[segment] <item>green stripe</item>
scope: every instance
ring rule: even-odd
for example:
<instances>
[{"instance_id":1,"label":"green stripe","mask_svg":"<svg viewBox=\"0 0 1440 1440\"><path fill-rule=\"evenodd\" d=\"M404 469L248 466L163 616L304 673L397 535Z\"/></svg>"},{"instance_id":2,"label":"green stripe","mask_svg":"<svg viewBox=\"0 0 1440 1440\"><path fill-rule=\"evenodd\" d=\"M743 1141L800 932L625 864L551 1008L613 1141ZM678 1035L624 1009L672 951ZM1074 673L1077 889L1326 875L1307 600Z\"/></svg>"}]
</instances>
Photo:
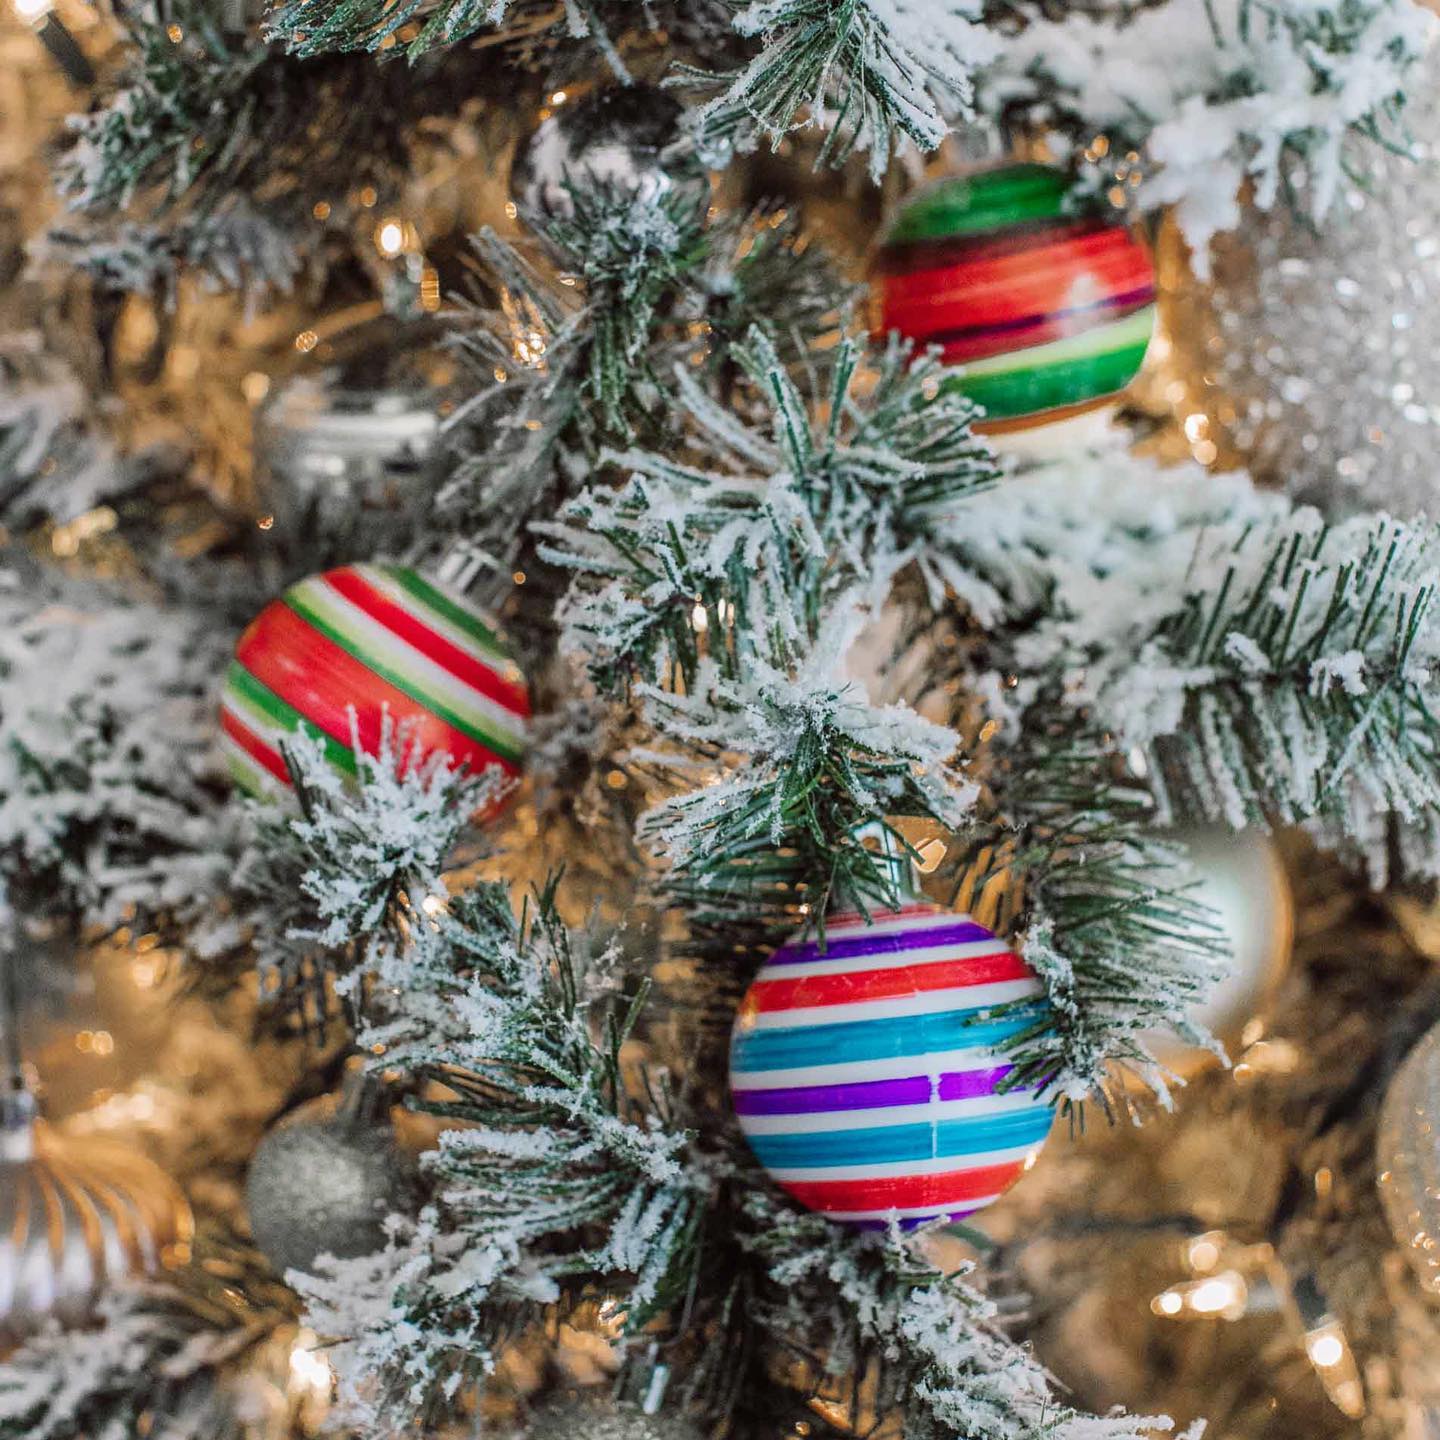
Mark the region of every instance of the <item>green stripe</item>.
<instances>
[{"instance_id":1,"label":"green stripe","mask_svg":"<svg viewBox=\"0 0 1440 1440\"><path fill-rule=\"evenodd\" d=\"M503 737L455 713L451 708L400 673L392 669L372 655L364 653L351 637L325 620L314 607L306 602L296 586L283 597L283 602L307 623L368 669L454 728L487 748L500 757L518 765L521 751Z\"/></svg>"},{"instance_id":2,"label":"green stripe","mask_svg":"<svg viewBox=\"0 0 1440 1440\"><path fill-rule=\"evenodd\" d=\"M1136 375L1144 358L1146 341L1101 355L1081 357L1056 364L998 374L971 376L961 371L946 382L948 388L963 393L985 408L987 418L1006 419L1093 400L1122 391Z\"/></svg>"},{"instance_id":3,"label":"green stripe","mask_svg":"<svg viewBox=\"0 0 1440 1440\"><path fill-rule=\"evenodd\" d=\"M260 681L237 660L232 660L226 679L226 691L241 703L239 707L290 734L302 729L322 743L327 761L352 777L358 773L357 761L351 746L336 739L315 725ZM261 735L269 743L271 737Z\"/></svg>"},{"instance_id":4,"label":"green stripe","mask_svg":"<svg viewBox=\"0 0 1440 1440\"><path fill-rule=\"evenodd\" d=\"M1154 328L1155 310L1154 305L1148 305L1134 313L1093 327L1082 332L1036 346L1008 351L981 359L962 362L967 383L975 377L1035 369L1043 366L1101 354L1109 351L1148 345Z\"/></svg>"},{"instance_id":5,"label":"green stripe","mask_svg":"<svg viewBox=\"0 0 1440 1440\"><path fill-rule=\"evenodd\" d=\"M456 602L453 598L429 583L415 571L402 567L381 565L375 567L452 624L491 649L500 658L509 662L512 658L500 638L473 613Z\"/></svg>"},{"instance_id":6,"label":"green stripe","mask_svg":"<svg viewBox=\"0 0 1440 1440\"><path fill-rule=\"evenodd\" d=\"M1071 213L1069 202L1073 187L1066 173L1043 165L1021 164L946 180L920 193L901 210L885 240L887 244L900 244L987 232L1039 221L1058 219Z\"/></svg>"}]
</instances>

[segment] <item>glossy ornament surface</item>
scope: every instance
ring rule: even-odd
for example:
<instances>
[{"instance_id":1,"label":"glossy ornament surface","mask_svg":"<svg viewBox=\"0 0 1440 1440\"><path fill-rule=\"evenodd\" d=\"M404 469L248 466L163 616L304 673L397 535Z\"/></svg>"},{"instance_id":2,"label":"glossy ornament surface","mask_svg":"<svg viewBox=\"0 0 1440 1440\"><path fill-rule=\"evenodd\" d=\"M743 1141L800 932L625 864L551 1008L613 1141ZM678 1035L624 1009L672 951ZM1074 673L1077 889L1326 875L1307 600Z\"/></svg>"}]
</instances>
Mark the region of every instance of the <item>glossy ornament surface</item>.
<instances>
[{"instance_id":1,"label":"glossy ornament surface","mask_svg":"<svg viewBox=\"0 0 1440 1440\"><path fill-rule=\"evenodd\" d=\"M1149 253L1121 220L1078 198L1066 173L1040 164L1014 164L945 180L920 193L902 208L879 249L871 277L879 330L895 331L922 346L939 346L959 388L988 412L976 429L994 434L1062 421L1111 403L1139 372L1155 323L1155 274Z\"/></svg>"},{"instance_id":2,"label":"glossy ornament surface","mask_svg":"<svg viewBox=\"0 0 1440 1440\"><path fill-rule=\"evenodd\" d=\"M525 679L486 619L465 597L406 568L358 563L304 579L271 604L242 632L224 687L221 719L226 757L237 784L256 796L288 788L291 781L279 745L302 728L322 740L329 760L342 772L355 774L351 722L363 753L379 754L386 717L395 724L406 756L416 745L423 754L441 753L475 773L495 764L512 776L520 771L530 708Z\"/></svg>"},{"instance_id":3,"label":"glossy ornament surface","mask_svg":"<svg viewBox=\"0 0 1440 1440\"><path fill-rule=\"evenodd\" d=\"M7 1098L0 1138L0 1330L13 1337L34 1330L52 1318L69 1325L86 1321L104 1291L127 1277L150 1273L186 1258L193 1227L189 1207L175 1184L147 1158L111 1141L58 1133L36 1116L33 1098L20 1090Z\"/></svg>"},{"instance_id":4,"label":"glossy ornament surface","mask_svg":"<svg viewBox=\"0 0 1440 1440\"><path fill-rule=\"evenodd\" d=\"M917 901L897 911L838 916L827 922L824 949L813 938L784 945L763 965L740 1007L732 1037L730 1084L737 1119L759 1161L784 1190L803 1205L835 1219L879 1227L895 1216L907 1227L938 1217L961 1218L993 1202L1032 1164L1051 1126L1051 1105L1033 1090L1004 1088L1013 1068L1000 1054L1005 1042L1044 1021L1047 1010L1039 980L1024 961L970 917Z\"/></svg>"},{"instance_id":5,"label":"glossy ornament surface","mask_svg":"<svg viewBox=\"0 0 1440 1440\"><path fill-rule=\"evenodd\" d=\"M1386 1215L1396 1239L1428 1291L1440 1294L1440 1128L1440 1026L1435 1026L1413 1047L1390 1083L1382 1107L1376 1142L1377 1183Z\"/></svg>"}]
</instances>

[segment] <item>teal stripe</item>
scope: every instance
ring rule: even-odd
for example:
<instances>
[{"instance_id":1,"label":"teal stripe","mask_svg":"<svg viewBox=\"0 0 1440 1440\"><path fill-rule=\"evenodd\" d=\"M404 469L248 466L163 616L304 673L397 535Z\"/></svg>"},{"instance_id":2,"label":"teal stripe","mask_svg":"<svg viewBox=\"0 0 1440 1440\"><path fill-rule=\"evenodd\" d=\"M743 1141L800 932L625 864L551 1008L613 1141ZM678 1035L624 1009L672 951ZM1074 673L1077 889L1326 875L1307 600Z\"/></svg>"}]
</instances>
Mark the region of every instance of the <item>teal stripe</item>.
<instances>
[{"instance_id":1,"label":"teal stripe","mask_svg":"<svg viewBox=\"0 0 1440 1440\"><path fill-rule=\"evenodd\" d=\"M921 1124L790 1135L746 1135L760 1163L770 1169L825 1167L893 1163L975 1155L1038 1144L1045 1139L1053 1119L1049 1105L1037 1105L1026 1110L994 1116L969 1117Z\"/></svg>"},{"instance_id":2,"label":"teal stripe","mask_svg":"<svg viewBox=\"0 0 1440 1440\"><path fill-rule=\"evenodd\" d=\"M1048 1007L1032 1003L1006 1008L1004 1015L991 1019L997 1007L962 1009L930 1014L798 1027L737 1030L732 1043L731 1066L734 1073L798 1068L841 1063L934 1054L977 1047L995 1048L1030 1028Z\"/></svg>"}]
</instances>

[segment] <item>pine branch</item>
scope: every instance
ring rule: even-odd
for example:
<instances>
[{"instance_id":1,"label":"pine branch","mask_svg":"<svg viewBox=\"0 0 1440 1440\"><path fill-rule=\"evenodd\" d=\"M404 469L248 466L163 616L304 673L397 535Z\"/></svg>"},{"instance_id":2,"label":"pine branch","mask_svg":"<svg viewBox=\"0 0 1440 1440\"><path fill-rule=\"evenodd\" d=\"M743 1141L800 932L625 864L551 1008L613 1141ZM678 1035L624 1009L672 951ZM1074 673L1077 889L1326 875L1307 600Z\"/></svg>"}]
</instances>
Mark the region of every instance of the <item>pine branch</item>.
<instances>
[{"instance_id":1,"label":"pine branch","mask_svg":"<svg viewBox=\"0 0 1440 1440\"><path fill-rule=\"evenodd\" d=\"M623 1055L647 993L621 995L611 979L615 957L571 936L558 917L552 880L516 920L503 886L482 884L456 897L415 930L412 948L392 954L377 975L382 985L400 988L399 1013L386 1024L359 1032L359 1044L384 1050L386 1066L438 1082L454 1099L423 1102L420 1107L453 1123L427 1161L437 1201L380 1256L322 1267L326 1274L300 1282L313 1326L342 1340L333 1351L353 1418L391 1432L441 1410L457 1382L479 1380L490 1367L495 1348L515 1330L541 1321L552 1307L571 1308L597 1286L620 1299L624 1332L638 1335L659 1315L678 1306L692 1287L709 1179L683 1162L690 1137L676 1123L663 1092L635 1073Z\"/></svg>"},{"instance_id":2,"label":"pine branch","mask_svg":"<svg viewBox=\"0 0 1440 1440\"><path fill-rule=\"evenodd\" d=\"M1320 6L1305 0L1211 0L1203 5L1173 1L1127 13L1120 23L1078 10L1057 21L1037 20L1007 42L982 84L984 108L1031 109L1086 143L1104 134L1110 156L1138 153L1145 180L1137 197L1143 207L1173 206L1199 271L1207 269L1209 238L1239 223L1239 193L1247 181L1259 209L1302 200L1313 221L1327 216L1345 175L1348 149L1356 140L1409 150L1403 122L1407 86L1436 29L1434 17L1404 0L1345 0Z\"/></svg>"},{"instance_id":3,"label":"pine branch","mask_svg":"<svg viewBox=\"0 0 1440 1440\"><path fill-rule=\"evenodd\" d=\"M236 287L287 290L302 273L322 270L338 236L352 243L368 212L356 197L375 192L369 204L394 205L410 174L412 133L426 118L455 114L475 87L463 64L428 68L413 84L361 60L335 59L306 64L245 35L225 30L218 0L175 0L160 18L147 11L126 12L129 59L110 93L91 111L71 120L72 141L56 160L54 177L74 216L52 228L51 245L114 283L143 288L185 266Z\"/></svg>"},{"instance_id":4,"label":"pine branch","mask_svg":"<svg viewBox=\"0 0 1440 1440\"><path fill-rule=\"evenodd\" d=\"M969 114L973 71L993 58L998 43L981 22L980 8L963 0L946 0L926 6L895 0L754 0L735 15L736 31L760 42L752 58L739 70L720 75L684 66L681 73L700 83L727 87L696 114L696 132L709 150L721 156L729 147L752 148L760 137L776 146L792 131L810 126L828 131L816 163L841 165L857 150L868 151L871 178L883 176L892 153L907 141L926 151L939 147L955 114Z\"/></svg>"}]
</instances>

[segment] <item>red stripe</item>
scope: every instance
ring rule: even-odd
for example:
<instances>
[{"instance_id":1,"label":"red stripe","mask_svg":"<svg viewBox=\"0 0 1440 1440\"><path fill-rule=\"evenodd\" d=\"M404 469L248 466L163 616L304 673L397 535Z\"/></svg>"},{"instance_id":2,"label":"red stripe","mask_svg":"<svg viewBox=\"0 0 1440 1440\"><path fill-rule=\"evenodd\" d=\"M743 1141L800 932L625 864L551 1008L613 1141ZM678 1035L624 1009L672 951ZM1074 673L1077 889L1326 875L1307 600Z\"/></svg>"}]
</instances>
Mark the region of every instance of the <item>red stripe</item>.
<instances>
[{"instance_id":1,"label":"red stripe","mask_svg":"<svg viewBox=\"0 0 1440 1440\"><path fill-rule=\"evenodd\" d=\"M476 656L462 649L431 628L425 622L372 585L351 566L328 571L319 578L414 649L442 667L455 677L511 712L528 718L530 714L528 691L524 685L507 679Z\"/></svg>"},{"instance_id":2,"label":"red stripe","mask_svg":"<svg viewBox=\"0 0 1440 1440\"><path fill-rule=\"evenodd\" d=\"M1092 237L1056 246L1038 256L957 266L886 279L881 290L881 328L920 338L943 331L1002 324L1024 317L1058 315L1154 284L1150 257L1123 232L1117 237ZM1008 342L1001 336L996 349L1006 349Z\"/></svg>"},{"instance_id":3,"label":"red stripe","mask_svg":"<svg viewBox=\"0 0 1440 1440\"><path fill-rule=\"evenodd\" d=\"M897 910L881 909L870 912L869 916L853 910L827 915L825 922L826 933L853 928L869 929L876 924L888 922L898 918L906 918L919 915L945 915L952 919L959 917L940 906L924 901L916 901Z\"/></svg>"},{"instance_id":4,"label":"red stripe","mask_svg":"<svg viewBox=\"0 0 1440 1440\"><path fill-rule=\"evenodd\" d=\"M352 744L348 706L354 706L360 746L365 753L376 756L380 752L383 710L398 725L404 725L405 759L417 744L422 754L441 752L475 772L495 763L512 775L517 768L447 722L367 668L311 626L283 602L274 602L255 618L241 636L235 653L240 663L294 709L328 735L346 745Z\"/></svg>"},{"instance_id":5,"label":"red stripe","mask_svg":"<svg viewBox=\"0 0 1440 1440\"><path fill-rule=\"evenodd\" d=\"M1025 1171L1024 1159L1001 1164L931 1175L890 1177L877 1179L781 1183L781 1188L806 1207L820 1212L843 1211L883 1211L893 1208L907 1208L958 1203L992 1196L1008 1188Z\"/></svg>"},{"instance_id":6,"label":"red stripe","mask_svg":"<svg viewBox=\"0 0 1440 1440\"><path fill-rule=\"evenodd\" d=\"M751 988L746 1007L758 1012L786 1011L795 1008L844 1004L1008 981L1033 979L1033 972L1025 962L1008 950L998 949L990 954L928 963L920 962L887 969L860 970L851 973L757 980Z\"/></svg>"},{"instance_id":7,"label":"red stripe","mask_svg":"<svg viewBox=\"0 0 1440 1440\"><path fill-rule=\"evenodd\" d=\"M225 733L247 754L263 768L286 785L291 786L291 777L282 755L242 722L229 708L221 709L221 726Z\"/></svg>"}]
</instances>

